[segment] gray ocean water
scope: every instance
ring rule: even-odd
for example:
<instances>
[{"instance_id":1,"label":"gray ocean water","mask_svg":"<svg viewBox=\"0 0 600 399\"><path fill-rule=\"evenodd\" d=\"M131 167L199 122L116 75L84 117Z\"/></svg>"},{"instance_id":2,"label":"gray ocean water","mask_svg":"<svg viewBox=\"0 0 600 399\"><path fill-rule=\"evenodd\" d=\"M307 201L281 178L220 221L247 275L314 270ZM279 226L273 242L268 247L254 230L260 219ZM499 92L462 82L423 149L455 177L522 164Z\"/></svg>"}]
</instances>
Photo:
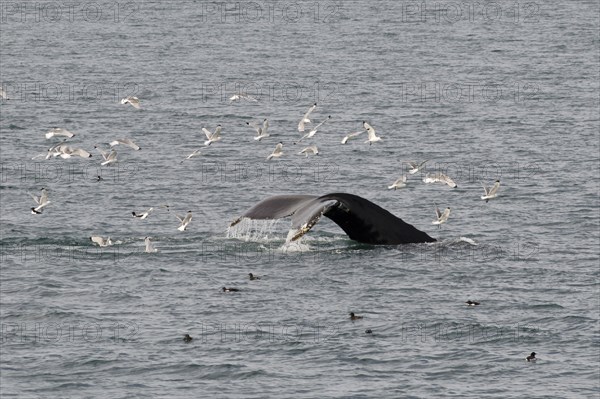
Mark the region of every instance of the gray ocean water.
<instances>
[{"instance_id":1,"label":"gray ocean water","mask_svg":"<svg viewBox=\"0 0 600 399\"><path fill-rule=\"evenodd\" d=\"M600 395L599 280L599 7L596 1L561 2L339 1L159 1L125 2L0 2L0 81L9 98L0 100L1 397L11 398L284 397L489 398L543 397L590 398ZM335 223L324 217L297 245L284 246L289 220L227 235L228 223L269 194L348 192L365 197L440 241L434 244L371 246L351 241ZM93 153L92 159L31 159L61 140L43 137L52 126L76 132L70 143ZM302 157L297 123L314 101L313 123L332 117L307 144L319 145L319 156ZM95 147L126 136L142 146L140 152L117 145L119 164L103 167ZM366 119L383 139L369 147L364 135L341 146L342 136L360 129ZM416 160L429 160L425 170L409 177L407 187L396 191L386 188ZM257 143L246 122L269 119L271 136ZM425 172L445 171L459 187L422 183ZM51 202L41 215L31 215L32 198L44 186ZM211 130L222 124L222 140L204 148L203 126ZM499 196L485 204L481 183L491 184L500 179ZM441 229L433 225L435 205L453 210ZM185 232L177 231L176 215L192 210L194 218ZM110 236L116 245L99 249L88 240L91 235ZM265 159L279 141L284 143L284 156L268 163ZM129 94L140 98L140 110L118 102ZM228 102L236 92L252 95L259 101ZM155 208L146 221L132 218L131 212ZM144 253L145 236L151 237L158 253ZM534 350L540 360L532 365L523 359ZM201 155L181 163L188 154L201 147ZM223 294L222 286L240 288L240 292ZM467 299L482 302L477 308L464 306ZM365 317L350 322L349 311ZM249 271L262 277L249 282ZM188 332L195 340L182 342Z\"/></svg>"}]
</instances>

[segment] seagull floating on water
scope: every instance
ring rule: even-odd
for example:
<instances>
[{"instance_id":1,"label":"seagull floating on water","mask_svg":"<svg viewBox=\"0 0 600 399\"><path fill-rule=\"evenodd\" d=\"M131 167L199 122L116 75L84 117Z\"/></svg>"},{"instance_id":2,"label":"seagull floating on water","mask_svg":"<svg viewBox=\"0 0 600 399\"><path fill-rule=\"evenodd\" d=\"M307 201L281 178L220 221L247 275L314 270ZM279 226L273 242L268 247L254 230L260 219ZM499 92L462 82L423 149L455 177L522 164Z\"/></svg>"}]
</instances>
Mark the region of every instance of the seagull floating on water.
<instances>
[{"instance_id":1,"label":"seagull floating on water","mask_svg":"<svg viewBox=\"0 0 600 399\"><path fill-rule=\"evenodd\" d=\"M255 98L247 94L240 93L236 93L229 98L229 101L230 103L244 99L245 100L253 102L255 102L259 101Z\"/></svg>"},{"instance_id":2,"label":"seagull floating on water","mask_svg":"<svg viewBox=\"0 0 600 399\"><path fill-rule=\"evenodd\" d=\"M133 218L134 217L139 218L142 220L146 219L149 215L153 208L151 207L146 211L140 214L139 214L134 211L132 211Z\"/></svg>"},{"instance_id":3,"label":"seagull floating on water","mask_svg":"<svg viewBox=\"0 0 600 399\"><path fill-rule=\"evenodd\" d=\"M222 287L222 291L225 292L239 292L240 290L236 288L230 288Z\"/></svg>"},{"instance_id":4,"label":"seagull floating on water","mask_svg":"<svg viewBox=\"0 0 600 399\"><path fill-rule=\"evenodd\" d=\"M204 143L205 146L208 146L214 142L220 141L221 139L220 132L221 134L221 126L219 123L216 128L214 132L211 133L208 129L204 128L202 128L202 130L205 134L207 138L207 139Z\"/></svg>"},{"instance_id":5,"label":"seagull floating on water","mask_svg":"<svg viewBox=\"0 0 600 399\"><path fill-rule=\"evenodd\" d=\"M266 158L267 160L267 161L273 158L278 158L282 156L283 155L283 151L282 150L283 145L280 141L280 143L278 143L272 153Z\"/></svg>"},{"instance_id":6,"label":"seagull floating on water","mask_svg":"<svg viewBox=\"0 0 600 399\"><path fill-rule=\"evenodd\" d=\"M125 138L127 139L118 139L111 142L108 144L112 147L120 144L125 145L131 148L136 151L142 149L130 139Z\"/></svg>"},{"instance_id":7,"label":"seagull floating on water","mask_svg":"<svg viewBox=\"0 0 600 399\"><path fill-rule=\"evenodd\" d=\"M159 251L155 248L150 240L150 237L145 237L144 241L145 245L145 252L148 253L154 253Z\"/></svg>"},{"instance_id":8,"label":"seagull floating on water","mask_svg":"<svg viewBox=\"0 0 600 399\"><path fill-rule=\"evenodd\" d=\"M365 143L369 143L370 145L375 142L380 141L382 139L378 136L376 136L375 129L365 121L363 121L363 127L364 127L368 134L368 138L365 142Z\"/></svg>"},{"instance_id":9,"label":"seagull floating on water","mask_svg":"<svg viewBox=\"0 0 600 399\"><path fill-rule=\"evenodd\" d=\"M253 275L253 273L249 273L248 275L250 280L260 280L260 277L258 276Z\"/></svg>"},{"instance_id":10,"label":"seagull floating on water","mask_svg":"<svg viewBox=\"0 0 600 399\"><path fill-rule=\"evenodd\" d=\"M254 136L254 140L258 140L259 141L263 138L269 137L268 130L269 124L267 119L265 118L261 127L257 122L246 122L247 125L252 127L256 130L257 134L258 135Z\"/></svg>"},{"instance_id":11,"label":"seagull floating on water","mask_svg":"<svg viewBox=\"0 0 600 399\"><path fill-rule=\"evenodd\" d=\"M0 97L5 100L9 100L8 96L5 90L1 87L0 88Z\"/></svg>"},{"instance_id":12,"label":"seagull floating on water","mask_svg":"<svg viewBox=\"0 0 600 399\"><path fill-rule=\"evenodd\" d=\"M75 134L65 129L61 128L53 128L53 129L46 133L45 135L46 139L49 139L55 136L61 136L69 138L72 138Z\"/></svg>"},{"instance_id":13,"label":"seagull floating on water","mask_svg":"<svg viewBox=\"0 0 600 399\"><path fill-rule=\"evenodd\" d=\"M134 107L134 108L139 109L141 108L140 104L140 100L137 97L133 96L129 96L121 100L121 104L129 104Z\"/></svg>"},{"instance_id":14,"label":"seagull floating on water","mask_svg":"<svg viewBox=\"0 0 600 399\"><path fill-rule=\"evenodd\" d=\"M48 199L48 194L45 188L41 188L41 194L39 197L32 194L29 195L33 198L33 199L37 205L36 207L32 207L31 209L31 213L34 214L40 214L42 213L42 209L50 203Z\"/></svg>"},{"instance_id":15,"label":"seagull floating on water","mask_svg":"<svg viewBox=\"0 0 600 399\"><path fill-rule=\"evenodd\" d=\"M436 207L436 214L437 220L433 221L432 224L437 225L440 229L442 224L446 222L447 222L450 212L450 207L446 208L443 213L441 212L437 206Z\"/></svg>"},{"instance_id":16,"label":"seagull floating on water","mask_svg":"<svg viewBox=\"0 0 600 399\"><path fill-rule=\"evenodd\" d=\"M423 182L428 183L436 183L438 182L446 184L452 188L456 188L457 184L448 176L440 172L436 173L428 173L423 180Z\"/></svg>"},{"instance_id":17,"label":"seagull floating on water","mask_svg":"<svg viewBox=\"0 0 600 399\"><path fill-rule=\"evenodd\" d=\"M192 219L192 211L188 211L188 213L184 216L175 215L178 220L180 221L180 225L178 228L179 231L185 231Z\"/></svg>"},{"instance_id":18,"label":"seagull floating on water","mask_svg":"<svg viewBox=\"0 0 600 399\"><path fill-rule=\"evenodd\" d=\"M488 189L483 182L482 184L485 194L486 195L481 196L481 200L485 200L486 204L489 200L497 197L497 192L500 186L500 181L496 180L493 186L488 190Z\"/></svg>"},{"instance_id":19,"label":"seagull floating on water","mask_svg":"<svg viewBox=\"0 0 600 399\"><path fill-rule=\"evenodd\" d=\"M318 147L316 145L312 145L310 146L305 148L298 153L301 154L305 154L307 158L310 155L308 154L318 155L319 153Z\"/></svg>"},{"instance_id":20,"label":"seagull floating on water","mask_svg":"<svg viewBox=\"0 0 600 399\"><path fill-rule=\"evenodd\" d=\"M300 132L304 132L305 128L305 123L311 123L311 122L309 118L310 114L316 109L318 103L314 103L308 110L305 114L301 120L298 125L298 131Z\"/></svg>"},{"instance_id":21,"label":"seagull floating on water","mask_svg":"<svg viewBox=\"0 0 600 399\"><path fill-rule=\"evenodd\" d=\"M465 302L467 306L475 306L480 305L480 302L478 302L469 300Z\"/></svg>"},{"instance_id":22,"label":"seagull floating on water","mask_svg":"<svg viewBox=\"0 0 600 399\"><path fill-rule=\"evenodd\" d=\"M395 190L399 188L406 187L407 177L406 175L403 175L395 181L392 185L388 186L388 189L393 189Z\"/></svg>"},{"instance_id":23,"label":"seagull floating on water","mask_svg":"<svg viewBox=\"0 0 600 399\"><path fill-rule=\"evenodd\" d=\"M91 235L90 240L95 243L99 246L101 247L105 247L113 245L113 243L110 237L109 237L105 239L103 237L97 236L92 236Z\"/></svg>"}]
</instances>

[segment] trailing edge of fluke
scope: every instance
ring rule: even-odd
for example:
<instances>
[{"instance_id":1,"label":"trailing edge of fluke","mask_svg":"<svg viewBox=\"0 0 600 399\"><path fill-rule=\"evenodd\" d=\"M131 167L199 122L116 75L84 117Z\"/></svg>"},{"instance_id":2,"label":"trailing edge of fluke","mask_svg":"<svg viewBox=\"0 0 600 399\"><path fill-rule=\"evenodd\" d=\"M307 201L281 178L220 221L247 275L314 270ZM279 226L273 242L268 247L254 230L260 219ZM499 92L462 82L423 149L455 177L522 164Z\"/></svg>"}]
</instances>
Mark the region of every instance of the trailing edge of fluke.
<instances>
[{"instance_id":1,"label":"trailing edge of fluke","mask_svg":"<svg viewBox=\"0 0 600 399\"><path fill-rule=\"evenodd\" d=\"M323 215L331 219L343 229L350 239L363 243L378 245L391 245L411 243L436 242L435 239L375 204L359 196L345 193L334 193L321 196L307 195L282 195L266 198L252 207L230 225L231 228L245 218L255 220L271 220L291 216L292 220L291 232L288 236L288 241L294 241L300 238L309 231L320 219Z\"/></svg>"}]
</instances>

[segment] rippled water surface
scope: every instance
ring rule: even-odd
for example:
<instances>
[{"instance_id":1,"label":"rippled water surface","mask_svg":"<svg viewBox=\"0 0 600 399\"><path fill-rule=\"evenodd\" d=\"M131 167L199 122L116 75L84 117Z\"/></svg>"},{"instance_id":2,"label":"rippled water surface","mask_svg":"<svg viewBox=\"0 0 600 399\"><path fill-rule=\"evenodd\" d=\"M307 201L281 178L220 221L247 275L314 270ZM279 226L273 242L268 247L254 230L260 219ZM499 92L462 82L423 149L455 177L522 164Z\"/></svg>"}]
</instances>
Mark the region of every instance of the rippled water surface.
<instances>
[{"instance_id":1,"label":"rippled water surface","mask_svg":"<svg viewBox=\"0 0 600 399\"><path fill-rule=\"evenodd\" d=\"M76 398L193 397L261 398L266 397L454 397L458 398L597 397L599 393L598 283L599 199L599 8L597 2L410 2L406 1L210 2L200 1L62 3L49 1L0 3L0 81L9 98L0 100L1 312L2 328L0 390L2 397ZM351 241L334 222L324 217L297 245L284 245L290 221L243 226L227 233L228 224L261 199L276 194L322 194L345 191L365 197L439 240L434 244L371 246ZM76 133L70 144L92 152L90 159L32 158L60 140L43 137L55 125ZM127 136L143 147L138 152L119 144L117 165L100 167L101 155L93 148ZM298 121L314 101L313 125L332 115L314 137L299 144ZM366 119L383 139L369 146L364 135L341 146L342 136L361 129ZM386 189L415 160L429 160L425 170L409 176L406 189ZM444 171L457 182L458 188L421 182L426 172ZM41 215L31 215L32 198L44 186L51 202ZM248 122L269 119L271 137L256 142ZM222 140L204 148L203 126L211 130L222 124ZM435 206L452 208L450 218L440 229L433 225ZM481 183L489 184L501 180L498 197L485 204ZM99 249L88 240L91 235L110 236L116 245ZM194 213L187 231L178 232L176 214ZM284 156L267 163L266 159L279 141L284 144ZM141 110L118 102L129 94L141 98ZM319 145L319 156L297 155L306 143ZM149 236L159 252L144 253L145 236ZM228 101L238 91L259 100ZM130 215L155 207L145 221ZM534 350L540 360L533 365L523 360ZM181 162L193 150L202 148L199 156ZM222 293L223 286L240 288L240 292ZM467 299L482 302L478 307L464 306ZM364 317L351 322L349 311ZM250 282L249 271L262 278ZM183 343L186 332L195 339Z\"/></svg>"}]
</instances>

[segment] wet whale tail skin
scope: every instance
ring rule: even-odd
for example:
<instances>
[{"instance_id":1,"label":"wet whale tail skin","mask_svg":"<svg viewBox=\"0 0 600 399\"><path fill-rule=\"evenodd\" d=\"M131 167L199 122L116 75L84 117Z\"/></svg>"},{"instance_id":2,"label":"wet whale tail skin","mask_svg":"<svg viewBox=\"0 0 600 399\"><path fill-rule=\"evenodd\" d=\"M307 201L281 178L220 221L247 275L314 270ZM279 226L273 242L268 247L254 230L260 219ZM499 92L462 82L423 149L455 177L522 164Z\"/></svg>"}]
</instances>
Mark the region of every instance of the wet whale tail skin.
<instances>
[{"instance_id":1,"label":"wet whale tail skin","mask_svg":"<svg viewBox=\"0 0 600 399\"><path fill-rule=\"evenodd\" d=\"M370 201L356 195L343 193L326 194L322 199L335 199L341 202L342 207L334 207L323 214L329 218L341 227L351 239L363 243L378 245L390 245L412 243L434 242L437 240L423 232Z\"/></svg>"},{"instance_id":2,"label":"wet whale tail skin","mask_svg":"<svg viewBox=\"0 0 600 399\"><path fill-rule=\"evenodd\" d=\"M351 239L363 243L377 245L392 245L414 243L435 242L435 239L370 201L356 195L344 193L333 193L321 196L303 195L283 195L271 197L261 201L251 208L232 224L232 226L238 223L242 218L257 219L278 219L292 215L292 229L297 230L292 240L299 238L310 230L323 215L329 218L341 227Z\"/></svg>"}]
</instances>

